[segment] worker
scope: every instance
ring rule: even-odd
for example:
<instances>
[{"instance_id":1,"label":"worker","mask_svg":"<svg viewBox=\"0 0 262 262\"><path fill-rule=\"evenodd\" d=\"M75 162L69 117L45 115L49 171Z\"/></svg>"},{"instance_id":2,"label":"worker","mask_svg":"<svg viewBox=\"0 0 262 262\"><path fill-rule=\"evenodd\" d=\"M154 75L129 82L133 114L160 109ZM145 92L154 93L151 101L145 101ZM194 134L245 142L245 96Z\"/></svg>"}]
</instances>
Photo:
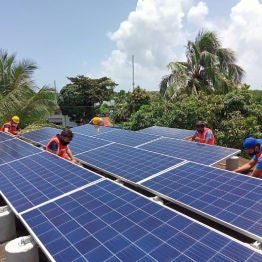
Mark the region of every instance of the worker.
<instances>
[{"instance_id":1,"label":"worker","mask_svg":"<svg viewBox=\"0 0 262 262\"><path fill-rule=\"evenodd\" d=\"M46 147L46 150L59 156L66 159L78 164L78 162L74 157L69 147L69 143L72 141L73 137L73 132L69 129L64 129L61 133L54 136L50 139Z\"/></svg>"},{"instance_id":2,"label":"worker","mask_svg":"<svg viewBox=\"0 0 262 262\"><path fill-rule=\"evenodd\" d=\"M21 134L21 130L19 126L20 120L20 118L16 115L12 117L10 121L5 123L1 128L1 131L4 132L8 133L12 135L19 135Z\"/></svg>"},{"instance_id":3,"label":"worker","mask_svg":"<svg viewBox=\"0 0 262 262\"><path fill-rule=\"evenodd\" d=\"M211 129L206 127L204 122L202 121L197 121L196 124L196 130L193 136L190 137L186 140L191 141L195 141L200 143L204 143L212 145L216 144L215 143L215 138L212 130Z\"/></svg>"},{"instance_id":4,"label":"worker","mask_svg":"<svg viewBox=\"0 0 262 262\"><path fill-rule=\"evenodd\" d=\"M89 124L95 125L98 126L105 126L105 124L102 118L98 116L96 116L90 120Z\"/></svg>"},{"instance_id":5,"label":"worker","mask_svg":"<svg viewBox=\"0 0 262 262\"><path fill-rule=\"evenodd\" d=\"M243 148L251 157L252 155L252 159L248 162L234 170L235 172L240 173L247 174L253 177L257 177L262 178L262 139L257 139L253 137L247 137L243 142Z\"/></svg>"}]
</instances>

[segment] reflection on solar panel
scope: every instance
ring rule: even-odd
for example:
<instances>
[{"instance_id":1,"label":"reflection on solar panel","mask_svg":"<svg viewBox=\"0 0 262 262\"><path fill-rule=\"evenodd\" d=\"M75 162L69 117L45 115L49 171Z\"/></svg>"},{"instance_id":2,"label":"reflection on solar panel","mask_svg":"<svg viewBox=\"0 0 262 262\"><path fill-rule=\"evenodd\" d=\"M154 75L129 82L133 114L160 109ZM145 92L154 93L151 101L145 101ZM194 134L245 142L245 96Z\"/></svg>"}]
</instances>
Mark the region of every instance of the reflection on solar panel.
<instances>
[{"instance_id":1,"label":"reflection on solar panel","mask_svg":"<svg viewBox=\"0 0 262 262\"><path fill-rule=\"evenodd\" d=\"M115 142L134 147L148 142L159 138L159 136L144 134L132 131L128 131L123 129L117 129L113 132L101 133L96 136L96 137L104 139Z\"/></svg>"},{"instance_id":2,"label":"reflection on solar panel","mask_svg":"<svg viewBox=\"0 0 262 262\"><path fill-rule=\"evenodd\" d=\"M60 134L62 130L54 128L46 127L47 128L43 128L36 130L24 133L23 134L22 136L32 141L40 143L41 141L46 140L57 134Z\"/></svg>"},{"instance_id":3,"label":"reflection on solar panel","mask_svg":"<svg viewBox=\"0 0 262 262\"><path fill-rule=\"evenodd\" d=\"M0 164L1 164L12 161L31 155L41 152L41 150L40 149L33 146L32 145L20 140L16 138L10 140L6 140L4 143L0 143L0 155L1 153Z\"/></svg>"},{"instance_id":4,"label":"reflection on solar panel","mask_svg":"<svg viewBox=\"0 0 262 262\"><path fill-rule=\"evenodd\" d=\"M182 161L175 158L170 157L161 155L130 147L118 144L112 144L107 146L106 146L101 149L97 149L77 155L77 158L99 169L123 178L133 182L136 182L147 177L155 174L182 162Z\"/></svg>"},{"instance_id":5,"label":"reflection on solar panel","mask_svg":"<svg viewBox=\"0 0 262 262\"><path fill-rule=\"evenodd\" d=\"M13 139L14 137L6 133L2 132L0 132L0 143L10 139Z\"/></svg>"},{"instance_id":6,"label":"reflection on solar panel","mask_svg":"<svg viewBox=\"0 0 262 262\"><path fill-rule=\"evenodd\" d=\"M173 128L163 127L157 126L153 126L148 128L147 128L137 131L142 133L155 135L167 137L172 138L180 139L184 139L189 137L193 135L195 132L194 130L190 130Z\"/></svg>"},{"instance_id":7,"label":"reflection on solar panel","mask_svg":"<svg viewBox=\"0 0 262 262\"><path fill-rule=\"evenodd\" d=\"M118 129L110 127L106 127L100 126L102 127L97 127L92 125L86 124L87 125L78 126L70 129L75 133L77 133L89 136L93 136L101 133L112 132L116 131Z\"/></svg>"},{"instance_id":8,"label":"reflection on solar panel","mask_svg":"<svg viewBox=\"0 0 262 262\"><path fill-rule=\"evenodd\" d=\"M217 146L210 146L210 145L191 142L176 139L166 138L160 139L141 146L140 148L148 150L154 152L160 153L171 156L191 161L208 165L215 164L215 163L227 158L240 152L240 150L236 149L228 148Z\"/></svg>"},{"instance_id":9,"label":"reflection on solar panel","mask_svg":"<svg viewBox=\"0 0 262 262\"><path fill-rule=\"evenodd\" d=\"M209 229L147 199L109 181L103 181L70 195L26 213L22 217L36 236L41 244L46 248L50 260L59 262L70 261L257 261L261 260L262 255Z\"/></svg>"},{"instance_id":10,"label":"reflection on solar panel","mask_svg":"<svg viewBox=\"0 0 262 262\"><path fill-rule=\"evenodd\" d=\"M19 212L23 211L34 206L44 202L87 184L100 178L99 176L89 171L71 163L63 159L44 151L41 153L37 154L0 166L0 189L11 205Z\"/></svg>"},{"instance_id":11,"label":"reflection on solar panel","mask_svg":"<svg viewBox=\"0 0 262 262\"><path fill-rule=\"evenodd\" d=\"M258 240L262 241L262 204L261 200L262 190L262 180L211 167L193 163L187 163L145 182L142 185L159 193L186 205L213 218L228 223L229 227L234 227L238 230L244 231L245 234L252 236Z\"/></svg>"}]
</instances>

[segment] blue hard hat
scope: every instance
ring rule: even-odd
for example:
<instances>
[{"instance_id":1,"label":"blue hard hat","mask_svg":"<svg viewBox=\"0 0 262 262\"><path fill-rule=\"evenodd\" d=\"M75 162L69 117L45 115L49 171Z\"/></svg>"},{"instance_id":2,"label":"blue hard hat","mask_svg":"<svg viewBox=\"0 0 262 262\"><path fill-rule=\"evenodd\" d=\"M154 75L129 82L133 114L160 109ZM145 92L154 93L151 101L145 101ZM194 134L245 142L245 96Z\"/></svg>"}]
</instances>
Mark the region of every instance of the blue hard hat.
<instances>
[{"instance_id":1,"label":"blue hard hat","mask_svg":"<svg viewBox=\"0 0 262 262\"><path fill-rule=\"evenodd\" d=\"M258 143L257 139L253 137L249 137L245 139L243 143L243 148L246 149L251 149L255 147Z\"/></svg>"}]
</instances>

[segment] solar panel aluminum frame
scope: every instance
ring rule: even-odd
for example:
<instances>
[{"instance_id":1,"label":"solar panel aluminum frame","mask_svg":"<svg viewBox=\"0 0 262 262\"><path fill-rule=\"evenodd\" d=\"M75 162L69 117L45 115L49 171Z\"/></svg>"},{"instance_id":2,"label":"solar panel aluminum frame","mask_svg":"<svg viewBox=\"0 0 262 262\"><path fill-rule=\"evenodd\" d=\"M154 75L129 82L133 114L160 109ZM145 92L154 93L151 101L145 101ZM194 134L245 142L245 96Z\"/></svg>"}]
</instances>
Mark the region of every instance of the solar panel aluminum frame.
<instances>
[{"instance_id":1,"label":"solar panel aluminum frame","mask_svg":"<svg viewBox=\"0 0 262 262\"><path fill-rule=\"evenodd\" d=\"M258 241L258 242L262 243L262 236L259 236L248 231L240 228L213 216L198 209L193 207L173 198L166 195L143 185L144 182L149 180L152 178L147 178L149 179L144 179L138 182L137 185L141 186L142 189L147 191L154 195L159 199L163 199L170 202L182 207L210 220L215 222L219 224L246 236ZM190 161L186 161L182 163L180 164L182 165L178 165L172 169L171 170L171 171L176 169L176 168L184 165L188 163L190 163ZM205 166L205 165L198 163L196 164L200 165ZM213 167L210 168L218 169L219 171L219 168ZM258 178L253 178L259 180L257 181L262 181ZM243 175L241 174L235 174L238 175ZM231 171L225 170L229 172ZM161 173L160 176L161 178Z\"/></svg>"},{"instance_id":2,"label":"solar panel aluminum frame","mask_svg":"<svg viewBox=\"0 0 262 262\"><path fill-rule=\"evenodd\" d=\"M195 223L204 227L213 232L226 238L230 241L235 242L242 246L244 247L242 248L247 248L254 251L255 252L257 252L257 250L251 247L243 245L243 243L235 239L210 227L206 225L201 223L198 221L181 214L174 210L166 206L162 207L171 211L175 214L177 215L185 218L193 223ZM18 214L19 219L20 219L25 226L29 232L33 237L38 244L49 259L50 261L55 262L56 260L54 258L45 247L41 240L38 237L30 227L23 217L22 218L22 214ZM159 204L157 203L151 199L149 199L143 195L142 195L137 192L127 188L123 187L124 188L128 191L131 191L136 194L147 200L148 200L148 202L152 201L153 202L157 205ZM115 182L111 181L109 181L115 184L117 184ZM25 215L28 212L24 212Z\"/></svg>"}]
</instances>

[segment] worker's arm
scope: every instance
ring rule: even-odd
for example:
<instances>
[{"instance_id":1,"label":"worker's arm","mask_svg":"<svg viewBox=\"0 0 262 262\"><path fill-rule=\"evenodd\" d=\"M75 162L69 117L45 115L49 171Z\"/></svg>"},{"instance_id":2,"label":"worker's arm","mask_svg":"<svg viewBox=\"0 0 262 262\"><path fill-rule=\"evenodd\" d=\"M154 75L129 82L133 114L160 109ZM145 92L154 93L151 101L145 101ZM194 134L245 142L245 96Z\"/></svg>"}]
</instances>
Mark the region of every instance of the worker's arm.
<instances>
[{"instance_id":1,"label":"worker's arm","mask_svg":"<svg viewBox=\"0 0 262 262\"><path fill-rule=\"evenodd\" d=\"M53 142L52 141L50 145L49 143L49 145L46 149L50 152L54 154L58 155L59 152L57 143L54 141Z\"/></svg>"},{"instance_id":2,"label":"worker's arm","mask_svg":"<svg viewBox=\"0 0 262 262\"><path fill-rule=\"evenodd\" d=\"M259 159L257 163L256 162L256 167L254 168L252 173L250 175L254 177L260 177L262 173L262 159Z\"/></svg>"},{"instance_id":3,"label":"worker's arm","mask_svg":"<svg viewBox=\"0 0 262 262\"><path fill-rule=\"evenodd\" d=\"M260 177L260 175L262 171L262 170L260 170L256 168L255 168L251 174L250 175L250 176L255 177Z\"/></svg>"},{"instance_id":4,"label":"worker's arm","mask_svg":"<svg viewBox=\"0 0 262 262\"><path fill-rule=\"evenodd\" d=\"M67 154L69 158L68 160L70 160L75 163L78 163L78 160L74 158L74 157L68 145L67 147Z\"/></svg>"},{"instance_id":5,"label":"worker's arm","mask_svg":"<svg viewBox=\"0 0 262 262\"><path fill-rule=\"evenodd\" d=\"M186 139L188 141L195 141L196 139L196 135L194 135Z\"/></svg>"},{"instance_id":6,"label":"worker's arm","mask_svg":"<svg viewBox=\"0 0 262 262\"><path fill-rule=\"evenodd\" d=\"M243 172L247 171L251 169L255 166L256 162L254 159L251 159L249 162L241 166L234 170L234 172L240 173Z\"/></svg>"}]
</instances>

